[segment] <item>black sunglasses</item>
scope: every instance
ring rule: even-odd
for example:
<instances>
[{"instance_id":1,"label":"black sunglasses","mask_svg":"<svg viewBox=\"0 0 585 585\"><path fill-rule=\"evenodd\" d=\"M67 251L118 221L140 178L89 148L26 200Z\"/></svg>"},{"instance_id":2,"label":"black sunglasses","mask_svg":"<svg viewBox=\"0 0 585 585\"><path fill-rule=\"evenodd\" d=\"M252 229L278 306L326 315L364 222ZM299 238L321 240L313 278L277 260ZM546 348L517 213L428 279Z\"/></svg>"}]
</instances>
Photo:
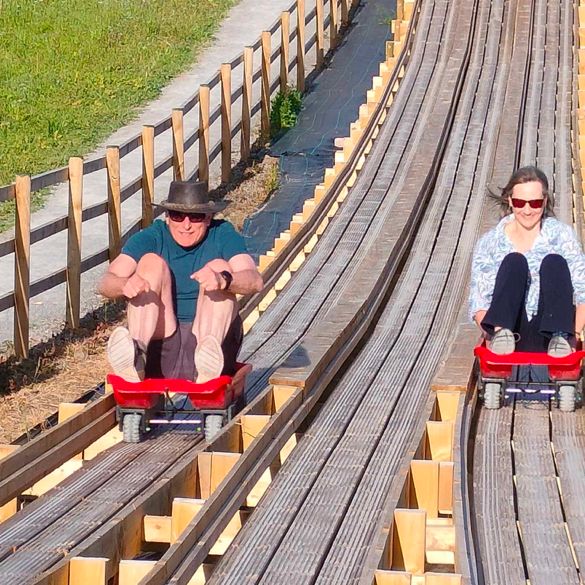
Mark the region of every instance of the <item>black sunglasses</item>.
<instances>
[{"instance_id":1,"label":"black sunglasses","mask_svg":"<svg viewBox=\"0 0 585 585\"><path fill-rule=\"evenodd\" d=\"M511 198L512 206L518 209L524 208L527 203L533 209L539 209L543 206L545 199L537 199L525 200L517 198Z\"/></svg>"},{"instance_id":2,"label":"black sunglasses","mask_svg":"<svg viewBox=\"0 0 585 585\"><path fill-rule=\"evenodd\" d=\"M168 215L171 220L175 222L183 222L186 216L189 218L190 222L197 223L205 221L208 215L204 213L188 212L184 212L173 210L168 210Z\"/></svg>"}]
</instances>

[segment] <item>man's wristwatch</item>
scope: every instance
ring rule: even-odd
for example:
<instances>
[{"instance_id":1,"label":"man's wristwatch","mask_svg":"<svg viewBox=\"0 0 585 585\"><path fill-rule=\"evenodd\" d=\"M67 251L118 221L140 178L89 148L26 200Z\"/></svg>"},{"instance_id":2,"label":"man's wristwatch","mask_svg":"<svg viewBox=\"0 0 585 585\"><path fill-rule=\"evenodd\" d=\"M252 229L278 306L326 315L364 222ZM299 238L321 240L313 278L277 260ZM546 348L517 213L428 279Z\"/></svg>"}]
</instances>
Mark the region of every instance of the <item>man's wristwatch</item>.
<instances>
[{"instance_id":1,"label":"man's wristwatch","mask_svg":"<svg viewBox=\"0 0 585 585\"><path fill-rule=\"evenodd\" d=\"M219 273L223 278L225 281L225 285L222 290L227 291L230 287L232 283L233 279L233 275L229 271L225 270Z\"/></svg>"}]
</instances>

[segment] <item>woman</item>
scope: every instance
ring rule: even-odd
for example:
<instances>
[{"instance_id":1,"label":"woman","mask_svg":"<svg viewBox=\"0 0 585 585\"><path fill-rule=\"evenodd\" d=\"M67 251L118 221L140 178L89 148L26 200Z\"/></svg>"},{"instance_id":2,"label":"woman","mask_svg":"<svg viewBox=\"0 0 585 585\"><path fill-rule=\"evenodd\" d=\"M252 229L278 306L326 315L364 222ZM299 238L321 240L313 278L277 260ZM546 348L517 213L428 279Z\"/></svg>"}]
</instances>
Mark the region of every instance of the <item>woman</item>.
<instances>
[{"instance_id":1,"label":"woman","mask_svg":"<svg viewBox=\"0 0 585 585\"><path fill-rule=\"evenodd\" d=\"M505 354L515 352L517 339L519 349L526 351L547 351L552 357L564 357L573 351L576 334L580 333L585 325L585 259L574 230L554 217L547 179L543 172L532 166L517 169L504 188L499 199L505 214L502 220L478 241L473 258L470 297L470 315L488 339L488 346L494 353Z\"/></svg>"}]
</instances>

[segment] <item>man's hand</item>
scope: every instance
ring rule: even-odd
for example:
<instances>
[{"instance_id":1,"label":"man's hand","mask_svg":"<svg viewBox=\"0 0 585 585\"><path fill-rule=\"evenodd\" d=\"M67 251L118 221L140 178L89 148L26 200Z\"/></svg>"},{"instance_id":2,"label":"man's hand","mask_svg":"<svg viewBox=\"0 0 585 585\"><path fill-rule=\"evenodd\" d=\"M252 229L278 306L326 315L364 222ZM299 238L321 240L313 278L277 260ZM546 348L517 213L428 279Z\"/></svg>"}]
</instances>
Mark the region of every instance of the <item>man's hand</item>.
<instances>
[{"instance_id":1,"label":"man's hand","mask_svg":"<svg viewBox=\"0 0 585 585\"><path fill-rule=\"evenodd\" d=\"M136 273L129 277L122 289L122 294L128 299L132 299L143 293L150 291L150 283L146 280Z\"/></svg>"},{"instance_id":2,"label":"man's hand","mask_svg":"<svg viewBox=\"0 0 585 585\"><path fill-rule=\"evenodd\" d=\"M225 285L225 280L220 274L207 265L198 271L192 274L191 278L197 281L202 289L210 292L215 291L223 290Z\"/></svg>"}]
</instances>

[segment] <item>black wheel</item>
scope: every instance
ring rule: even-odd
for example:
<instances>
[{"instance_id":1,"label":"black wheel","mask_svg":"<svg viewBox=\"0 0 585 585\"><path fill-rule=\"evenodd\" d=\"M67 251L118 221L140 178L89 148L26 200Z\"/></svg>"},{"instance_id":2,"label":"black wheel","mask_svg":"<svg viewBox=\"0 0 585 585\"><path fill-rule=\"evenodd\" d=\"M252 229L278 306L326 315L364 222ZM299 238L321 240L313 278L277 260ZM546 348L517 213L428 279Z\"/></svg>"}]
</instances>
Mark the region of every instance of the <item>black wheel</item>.
<instances>
[{"instance_id":1,"label":"black wheel","mask_svg":"<svg viewBox=\"0 0 585 585\"><path fill-rule=\"evenodd\" d=\"M564 412L574 412L576 405L576 390L575 386L569 385L564 385L559 387L558 400L559 409Z\"/></svg>"},{"instance_id":2,"label":"black wheel","mask_svg":"<svg viewBox=\"0 0 585 585\"><path fill-rule=\"evenodd\" d=\"M499 409L502 405L502 389L501 384L493 382L486 382L483 395L484 404L487 409Z\"/></svg>"},{"instance_id":3,"label":"black wheel","mask_svg":"<svg viewBox=\"0 0 585 585\"><path fill-rule=\"evenodd\" d=\"M215 436L219 433L223 425L223 415L218 415L212 414L205 417L205 428L204 426L205 439L208 443L212 441Z\"/></svg>"},{"instance_id":4,"label":"black wheel","mask_svg":"<svg viewBox=\"0 0 585 585\"><path fill-rule=\"evenodd\" d=\"M139 443L141 439L141 429L142 415L137 413L130 413L123 416L123 440L127 443Z\"/></svg>"}]
</instances>

